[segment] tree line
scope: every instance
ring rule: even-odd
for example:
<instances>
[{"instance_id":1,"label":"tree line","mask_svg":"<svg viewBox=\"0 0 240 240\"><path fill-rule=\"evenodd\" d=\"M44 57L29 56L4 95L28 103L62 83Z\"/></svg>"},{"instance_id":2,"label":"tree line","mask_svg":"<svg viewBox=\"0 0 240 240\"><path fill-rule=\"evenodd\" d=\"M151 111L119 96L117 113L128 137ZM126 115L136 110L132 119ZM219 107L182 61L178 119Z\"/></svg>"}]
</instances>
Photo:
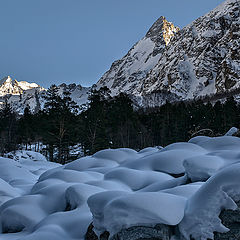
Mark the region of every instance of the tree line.
<instances>
[{"instance_id":1,"label":"tree line","mask_svg":"<svg viewBox=\"0 0 240 240\"><path fill-rule=\"evenodd\" d=\"M44 109L35 114L31 113L29 106L25 108L23 116L18 116L12 109L10 105L6 102L0 111L0 155L18 149L19 145L26 146L33 143L44 144L46 147L45 151L49 160L61 163L65 163L72 160L69 151L70 147L80 143L84 155L90 155L102 149L111 148L120 148L129 147L137 150L150 146L165 146L171 143L181 141L187 141L196 133L214 136L223 134L233 126L238 127L240 118L240 107L236 102L233 97L229 97L224 103L217 101L213 106L210 102L206 103L201 100L188 102L168 103L160 107L135 110L133 109L131 100L127 95L122 93L115 97L111 97L109 89L105 87L98 90L92 90L89 99L87 110L81 111L75 102L71 99L69 91L65 90L60 97L58 93L58 88L53 84L46 94Z\"/></svg>"}]
</instances>

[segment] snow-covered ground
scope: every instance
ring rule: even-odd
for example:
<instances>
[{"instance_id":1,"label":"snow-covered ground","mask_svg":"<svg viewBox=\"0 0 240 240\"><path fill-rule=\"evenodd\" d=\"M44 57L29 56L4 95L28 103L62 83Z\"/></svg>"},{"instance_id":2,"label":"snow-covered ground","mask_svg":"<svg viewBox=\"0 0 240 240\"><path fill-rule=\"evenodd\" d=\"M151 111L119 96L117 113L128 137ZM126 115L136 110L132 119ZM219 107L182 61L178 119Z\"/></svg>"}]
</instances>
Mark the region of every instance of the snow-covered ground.
<instances>
[{"instance_id":1,"label":"snow-covered ground","mask_svg":"<svg viewBox=\"0 0 240 240\"><path fill-rule=\"evenodd\" d=\"M107 230L112 236L123 228L140 225L153 226L158 223L176 226L181 234L188 240L191 236L198 240L213 239L213 232L226 232L227 228L223 226L218 216L223 209L236 209L236 201L240 201L240 138L229 136L213 138L201 136L192 139L188 142L172 144L162 149L149 147L138 152L131 149L109 149L98 152L92 156L83 157L65 165L48 162L41 154L28 151L22 151L11 153L0 159L0 240L41 240L45 239L68 240L83 239L89 225L93 220L94 230L98 235Z\"/></svg>"}]
</instances>

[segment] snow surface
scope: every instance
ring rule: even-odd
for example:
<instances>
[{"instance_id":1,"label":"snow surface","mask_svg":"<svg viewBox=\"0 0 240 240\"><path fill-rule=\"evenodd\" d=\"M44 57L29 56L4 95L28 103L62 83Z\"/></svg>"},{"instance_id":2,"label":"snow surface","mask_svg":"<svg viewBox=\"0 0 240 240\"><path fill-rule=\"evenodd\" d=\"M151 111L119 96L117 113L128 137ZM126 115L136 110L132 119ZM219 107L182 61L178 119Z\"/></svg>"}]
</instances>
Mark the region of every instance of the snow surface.
<instances>
[{"instance_id":1,"label":"snow surface","mask_svg":"<svg viewBox=\"0 0 240 240\"><path fill-rule=\"evenodd\" d=\"M154 49L157 47L157 43L151 40L151 38L145 36L145 37L135 44L127 54L121 60L114 62L112 66L109 71L105 73L102 77L97 83L98 90L101 87L106 86L110 89L113 96L117 95L121 92L125 92L131 88L135 88L136 80L139 81L147 76L147 73L156 65L160 58L162 54L157 54L153 56Z\"/></svg>"},{"instance_id":2,"label":"snow surface","mask_svg":"<svg viewBox=\"0 0 240 240\"><path fill-rule=\"evenodd\" d=\"M89 225L93 220L94 230L98 236L105 231L109 231L111 236L124 228L141 225L150 226L160 223L174 226L179 229L179 233L186 239L193 237L198 240L213 239L213 232L226 232L227 228L222 225L219 215L223 209L236 209L236 201L240 201L240 139L232 136L225 136L213 138L201 136L192 139L188 142L170 144L164 148L147 148L138 152L134 150L125 148L119 149L108 149L97 152L93 156L83 157L73 162L63 165L49 162L40 154L29 151L19 151L6 154L4 158L0 158L0 240L40 240L45 239L70 240L83 239Z\"/></svg>"},{"instance_id":3,"label":"snow surface","mask_svg":"<svg viewBox=\"0 0 240 240\"><path fill-rule=\"evenodd\" d=\"M182 221L179 226L181 232L185 238L190 240L190 236L196 240L209 239L213 239L214 235L213 232L219 232L223 233L229 231L226 227L222 225L220 218L218 217L222 209L229 209L236 210L237 206L233 199L239 201L240 193L239 183L240 177L240 163L237 163L228 167L221 171L211 178L192 196L188 200L185 211L185 215Z\"/></svg>"}]
</instances>

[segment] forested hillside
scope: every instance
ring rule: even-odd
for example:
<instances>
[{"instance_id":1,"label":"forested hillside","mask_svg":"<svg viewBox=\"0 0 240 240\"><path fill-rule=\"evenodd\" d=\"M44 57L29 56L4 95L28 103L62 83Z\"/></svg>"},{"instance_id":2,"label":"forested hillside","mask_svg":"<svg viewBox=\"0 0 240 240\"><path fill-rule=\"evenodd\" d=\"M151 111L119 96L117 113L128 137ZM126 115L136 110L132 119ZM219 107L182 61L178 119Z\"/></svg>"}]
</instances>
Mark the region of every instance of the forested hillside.
<instances>
[{"instance_id":1,"label":"forested hillside","mask_svg":"<svg viewBox=\"0 0 240 240\"><path fill-rule=\"evenodd\" d=\"M216 136L225 133L230 127L239 125L240 108L231 96L223 104L219 101L214 104L208 103L202 101L180 102L173 104L168 103L158 108L151 108L134 110L130 98L124 94L114 97L110 97L110 91L106 87L102 88L98 91L92 89L88 109L79 113L77 104L69 97L69 93L65 91L62 97L57 94L58 88L54 85L52 85L46 97L46 102L44 110L32 115L27 106L24 112L24 115L20 117L14 112L9 104L5 103L0 113L0 150L1 154L18 149L20 146L27 149L29 144L35 144L37 152L39 144L45 145L44 152L51 161L55 161L63 163L72 159L69 153L69 147L80 144L84 155L90 155L102 149L127 147L135 149L141 149L148 146L163 146L178 141L188 141L195 133Z\"/></svg>"}]
</instances>

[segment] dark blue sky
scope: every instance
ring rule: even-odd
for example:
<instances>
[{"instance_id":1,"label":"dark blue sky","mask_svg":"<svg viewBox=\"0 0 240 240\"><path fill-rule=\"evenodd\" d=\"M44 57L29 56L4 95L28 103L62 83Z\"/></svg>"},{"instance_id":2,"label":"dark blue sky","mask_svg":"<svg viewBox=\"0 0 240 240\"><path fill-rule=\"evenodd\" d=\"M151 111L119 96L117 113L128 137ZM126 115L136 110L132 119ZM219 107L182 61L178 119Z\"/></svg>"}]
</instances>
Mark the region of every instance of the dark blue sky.
<instances>
[{"instance_id":1,"label":"dark blue sky","mask_svg":"<svg viewBox=\"0 0 240 240\"><path fill-rule=\"evenodd\" d=\"M203 15L224 1L221 0L110 0L5 0L0 2L0 78L10 75L18 80L24 80L37 83L46 88L53 83L58 84L63 82L70 83L74 82L87 86L94 84L110 66L113 61L122 57L132 46L136 42L144 36L147 31L157 18L163 15L176 26L183 27L198 17Z\"/></svg>"}]
</instances>

